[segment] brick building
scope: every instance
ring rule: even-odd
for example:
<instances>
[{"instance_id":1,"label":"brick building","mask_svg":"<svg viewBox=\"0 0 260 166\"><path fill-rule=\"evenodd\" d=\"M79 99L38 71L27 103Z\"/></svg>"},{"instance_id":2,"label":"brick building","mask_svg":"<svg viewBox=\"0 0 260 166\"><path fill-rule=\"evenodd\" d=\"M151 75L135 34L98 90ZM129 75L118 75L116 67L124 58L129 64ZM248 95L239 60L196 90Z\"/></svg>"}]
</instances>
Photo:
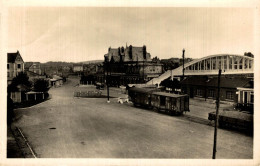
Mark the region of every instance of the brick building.
<instances>
[{"instance_id":1,"label":"brick building","mask_svg":"<svg viewBox=\"0 0 260 166\"><path fill-rule=\"evenodd\" d=\"M216 76L190 76L181 81L181 87L183 92L187 94L192 98L196 97L199 98L203 98L206 100L210 99L212 100L216 100L217 94L218 81L218 77ZM233 103L237 103L241 101L237 101L240 100L242 101L242 94L240 99L238 92L238 87L240 87L242 93L241 94L243 93L242 90L248 89L249 86L253 81L252 77L249 77L245 75L238 76L234 76L230 75L228 76L221 76L220 85L220 100ZM254 103L253 102L250 97L246 97L246 101ZM250 90L254 91L252 86L251 85Z\"/></svg>"},{"instance_id":2,"label":"brick building","mask_svg":"<svg viewBox=\"0 0 260 166\"><path fill-rule=\"evenodd\" d=\"M108 49L108 53L104 55L104 61L103 66L98 66L103 68L104 73L97 74L97 79L100 83L104 81L104 76L108 74L110 75L110 82L112 86L126 85L130 83L143 83L152 79L159 76L163 72L162 68L162 64L152 61L150 53L147 53L146 46L140 47L136 47L131 45L126 47L110 48ZM97 71L102 71L101 69Z\"/></svg>"}]
</instances>

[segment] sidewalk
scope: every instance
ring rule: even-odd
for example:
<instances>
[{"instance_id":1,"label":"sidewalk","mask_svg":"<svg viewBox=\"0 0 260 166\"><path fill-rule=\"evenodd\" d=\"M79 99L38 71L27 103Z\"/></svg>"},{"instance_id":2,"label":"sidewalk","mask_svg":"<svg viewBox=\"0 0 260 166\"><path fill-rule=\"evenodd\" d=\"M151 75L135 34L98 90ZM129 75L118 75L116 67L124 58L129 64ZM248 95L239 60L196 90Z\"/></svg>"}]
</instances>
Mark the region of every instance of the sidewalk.
<instances>
[{"instance_id":1,"label":"sidewalk","mask_svg":"<svg viewBox=\"0 0 260 166\"><path fill-rule=\"evenodd\" d=\"M24 157L18 145L17 144L17 143L10 128L12 127L8 126L7 127L7 158L24 158Z\"/></svg>"}]
</instances>

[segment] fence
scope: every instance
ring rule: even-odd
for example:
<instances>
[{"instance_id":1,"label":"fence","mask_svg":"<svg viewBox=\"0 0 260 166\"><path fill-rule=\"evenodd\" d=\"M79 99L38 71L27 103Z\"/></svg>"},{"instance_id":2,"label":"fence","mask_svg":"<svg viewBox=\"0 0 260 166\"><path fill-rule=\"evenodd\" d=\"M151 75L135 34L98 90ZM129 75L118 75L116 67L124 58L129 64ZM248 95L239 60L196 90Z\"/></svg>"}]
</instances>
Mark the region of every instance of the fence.
<instances>
[{"instance_id":1,"label":"fence","mask_svg":"<svg viewBox=\"0 0 260 166\"><path fill-rule=\"evenodd\" d=\"M101 91L77 91L79 92L74 92L74 97L101 97L102 93Z\"/></svg>"}]
</instances>

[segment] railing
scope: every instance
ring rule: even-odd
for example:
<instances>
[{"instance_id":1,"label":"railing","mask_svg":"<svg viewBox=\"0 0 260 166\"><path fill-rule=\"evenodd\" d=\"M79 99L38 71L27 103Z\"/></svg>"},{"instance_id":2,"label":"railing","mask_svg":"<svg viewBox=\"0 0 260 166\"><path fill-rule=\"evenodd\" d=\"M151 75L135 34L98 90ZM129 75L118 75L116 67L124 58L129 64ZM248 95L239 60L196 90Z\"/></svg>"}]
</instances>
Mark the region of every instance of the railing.
<instances>
[{"instance_id":1,"label":"railing","mask_svg":"<svg viewBox=\"0 0 260 166\"><path fill-rule=\"evenodd\" d=\"M76 91L78 92L74 92L74 97L99 97L103 94L102 93L101 91Z\"/></svg>"}]
</instances>

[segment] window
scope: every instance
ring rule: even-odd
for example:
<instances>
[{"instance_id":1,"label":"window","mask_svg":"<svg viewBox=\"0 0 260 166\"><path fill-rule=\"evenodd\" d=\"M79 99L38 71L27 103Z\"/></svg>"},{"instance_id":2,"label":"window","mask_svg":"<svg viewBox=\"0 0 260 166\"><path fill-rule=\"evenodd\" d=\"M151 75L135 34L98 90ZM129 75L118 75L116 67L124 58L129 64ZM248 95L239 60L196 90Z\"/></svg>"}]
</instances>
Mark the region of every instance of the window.
<instances>
[{"instance_id":1,"label":"window","mask_svg":"<svg viewBox=\"0 0 260 166\"><path fill-rule=\"evenodd\" d=\"M216 58L212 58L212 70L216 70L217 69L216 66Z\"/></svg>"},{"instance_id":2,"label":"window","mask_svg":"<svg viewBox=\"0 0 260 166\"><path fill-rule=\"evenodd\" d=\"M10 72L7 72L7 77L10 77Z\"/></svg>"},{"instance_id":3,"label":"window","mask_svg":"<svg viewBox=\"0 0 260 166\"><path fill-rule=\"evenodd\" d=\"M217 57L217 63L218 61L217 65L218 64L216 69L222 69L222 64L221 66L222 62L220 61L222 61L221 57Z\"/></svg>"},{"instance_id":4,"label":"window","mask_svg":"<svg viewBox=\"0 0 260 166\"><path fill-rule=\"evenodd\" d=\"M207 70L210 70L210 59L206 60L206 66Z\"/></svg>"},{"instance_id":5,"label":"window","mask_svg":"<svg viewBox=\"0 0 260 166\"><path fill-rule=\"evenodd\" d=\"M248 68L247 64L248 65L247 63L248 61L245 57L244 64L244 68L247 69Z\"/></svg>"},{"instance_id":6,"label":"window","mask_svg":"<svg viewBox=\"0 0 260 166\"><path fill-rule=\"evenodd\" d=\"M238 69L238 60L239 59L235 58L234 63L234 69Z\"/></svg>"},{"instance_id":7,"label":"window","mask_svg":"<svg viewBox=\"0 0 260 166\"><path fill-rule=\"evenodd\" d=\"M21 68L21 64L17 64L17 68L20 69Z\"/></svg>"},{"instance_id":8,"label":"window","mask_svg":"<svg viewBox=\"0 0 260 166\"><path fill-rule=\"evenodd\" d=\"M202 97L203 95L203 94L201 89L197 89L197 96L198 96Z\"/></svg>"},{"instance_id":9,"label":"window","mask_svg":"<svg viewBox=\"0 0 260 166\"><path fill-rule=\"evenodd\" d=\"M224 68L226 71L227 67L227 56L222 57L224 58L223 63L224 61Z\"/></svg>"},{"instance_id":10,"label":"window","mask_svg":"<svg viewBox=\"0 0 260 166\"><path fill-rule=\"evenodd\" d=\"M209 96L207 97L214 98L215 96L215 90L211 89L209 91Z\"/></svg>"},{"instance_id":11,"label":"window","mask_svg":"<svg viewBox=\"0 0 260 166\"><path fill-rule=\"evenodd\" d=\"M234 95L232 91L226 91L226 99L230 100L234 100Z\"/></svg>"},{"instance_id":12,"label":"window","mask_svg":"<svg viewBox=\"0 0 260 166\"><path fill-rule=\"evenodd\" d=\"M253 68L252 67L252 62L253 61L249 60L249 69Z\"/></svg>"},{"instance_id":13,"label":"window","mask_svg":"<svg viewBox=\"0 0 260 166\"><path fill-rule=\"evenodd\" d=\"M232 63L233 57L232 56L228 56L229 61L228 59L229 62L228 66L229 64L229 68L227 69L232 69Z\"/></svg>"},{"instance_id":14,"label":"window","mask_svg":"<svg viewBox=\"0 0 260 166\"><path fill-rule=\"evenodd\" d=\"M201 63L201 68L199 69L204 70L204 66L205 62L204 59Z\"/></svg>"},{"instance_id":15,"label":"window","mask_svg":"<svg viewBox=\"0 0 260 166\"><path fill-rule=\"evenodd\" d=\"M195 66L195 70L198 70L198 63L196 63Z\"/></svg>"},{"instance_id":16,"label":"window","mask_svg":"<svg viewBox=\"0 0 260 166\"><path fill-rule=\"evenodd\" d=\"M241 60L239 62L239 69L242 69L243 63L243 59L241 57Z\"/></svg>"},{"instance_id":17,"label":"window","mask_svg":"<svg viewBox=\"0 0 260 166\"><path fill-rule=\"evenodd\" d=\"M9 69L9 64L7 64L7 69Z\"/></svg>"}]
</instances>

